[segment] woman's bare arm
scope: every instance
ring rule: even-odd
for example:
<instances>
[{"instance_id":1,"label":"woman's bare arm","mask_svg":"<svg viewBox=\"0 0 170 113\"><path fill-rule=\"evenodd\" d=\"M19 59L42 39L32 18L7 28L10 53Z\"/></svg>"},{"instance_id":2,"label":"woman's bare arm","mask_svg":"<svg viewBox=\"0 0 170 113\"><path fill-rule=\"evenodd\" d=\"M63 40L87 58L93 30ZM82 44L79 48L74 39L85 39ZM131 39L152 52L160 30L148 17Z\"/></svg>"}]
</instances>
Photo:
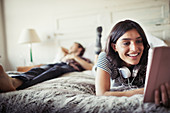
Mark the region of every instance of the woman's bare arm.
<instances>
[{"instance_id":1,"label":"woman's bare arm","mask_svg":"<svg viewBox=\"0 0 170 113\"><path fill-rule=\"evenodd\" d=\"M129 97L135 94L143 94L144 88L137 89L128 91L110 91L110 77L109 73L108 73L105 71L99 68L97 68L97 74L95 83L96 89L96 95L100 96L104 95L105 96L116 96L120 97L121 96L125 96Z\"/></svg>"}]
</instances>

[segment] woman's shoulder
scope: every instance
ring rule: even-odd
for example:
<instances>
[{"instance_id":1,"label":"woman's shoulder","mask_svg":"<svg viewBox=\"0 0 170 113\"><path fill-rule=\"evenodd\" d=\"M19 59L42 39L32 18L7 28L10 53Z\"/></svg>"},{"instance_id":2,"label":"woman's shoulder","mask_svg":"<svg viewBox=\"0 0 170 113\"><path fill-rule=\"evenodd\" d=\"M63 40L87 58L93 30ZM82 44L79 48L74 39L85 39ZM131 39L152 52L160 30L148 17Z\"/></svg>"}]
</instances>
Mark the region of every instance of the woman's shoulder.
<instances>
[{"instance_id":1,"label":"woman's shoulder","mask_svg":"<svg viewBox=\"0 0 170 113\"><path fill-rule=\"evenodd\" d=\"M105 52L101 52L99 55L97 63L97 67L98 67L108 72L109 72L110 75L111 72L110 67L111 69L111 64L107 58L107 56Z\"/></svg>"},{"instance_id":2,"label":"woman's shoulder","mask_svg":"<svg viewBox=\"0 0 170 113\"><path fill-rule=\"evenodd\" d=\"M107 58L106 52L101 52L98 57L101 58Z\"/></svg>"},{"instance_id":3,"label":"woman's shoulder","mask_svg":"<svg viewBox=\"0 0 170 113\"><path fill-rule=\"evenodd\" d=\"M98 57L98 61L100 62L104 62L109 63L106 65L114 65L114 63L110 61L108 57L106 52L101 52Z\"/></svg>"},{"instance_id":4,"label":"woman's shoulder","mask_svg":"<svg viewBox=\"0 0 170 113\"><path fill-rule=\"evenodd\" d=\"M97 66L98 67L103 70L107 72L108 72L111 77L112 78L116 78L117 74L117 69L112 61L111 63L110 60L108 60L106 52L101 52L99 55L98 59Z\"/></svg>"}]
</instances>

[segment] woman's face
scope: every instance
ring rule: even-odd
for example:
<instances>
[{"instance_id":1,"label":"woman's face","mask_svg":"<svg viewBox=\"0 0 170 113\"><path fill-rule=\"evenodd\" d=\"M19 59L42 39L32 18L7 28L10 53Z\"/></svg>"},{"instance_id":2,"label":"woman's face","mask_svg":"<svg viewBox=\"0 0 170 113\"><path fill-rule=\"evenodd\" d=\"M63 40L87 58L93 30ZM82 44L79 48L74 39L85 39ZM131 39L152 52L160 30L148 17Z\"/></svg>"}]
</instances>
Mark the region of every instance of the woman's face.
<instances>
[{"instance_id":1,"label":"woman's face","mask_svg":"<svg viewBox=\"0 0 170 113\"><path fill-rule=\"evenodd\" d=\"M117 52L118 52L119 57L124 61L126 66L129 66L138 64L140 60L143 53L144 48L142 38L136 30L137 29L133 29L128 31L117 40L116 44L111 44L113 49Z\"/></svg>"}]
</instances>

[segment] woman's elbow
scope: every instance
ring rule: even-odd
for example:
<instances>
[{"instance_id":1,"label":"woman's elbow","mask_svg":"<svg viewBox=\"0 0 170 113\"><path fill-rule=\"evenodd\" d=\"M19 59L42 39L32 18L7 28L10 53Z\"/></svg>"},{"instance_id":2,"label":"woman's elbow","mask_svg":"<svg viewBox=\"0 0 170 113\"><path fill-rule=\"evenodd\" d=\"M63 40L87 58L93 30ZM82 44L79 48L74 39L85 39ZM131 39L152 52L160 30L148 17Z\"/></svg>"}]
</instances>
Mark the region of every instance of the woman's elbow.
<instances>
[{"instance_id":1,"label":"woman's elbow","mask_svg":"<svg viewBox=\"0 0 170 113\"><path fill-rule=\"evenodd\" d=\"M96 96L106 96L104 94L100 94L96 93Z\"/></svg>"},{"instance_id":2,"label":"woman's elbow","mask_svg":"<svg viewBox=\"0 0 170 113\"><path fill-rule=\"evenodd\" d=\"M96 96L105 96L105 93L107 92L103 91L96 91Z\"/></svg>"}]
</instances>

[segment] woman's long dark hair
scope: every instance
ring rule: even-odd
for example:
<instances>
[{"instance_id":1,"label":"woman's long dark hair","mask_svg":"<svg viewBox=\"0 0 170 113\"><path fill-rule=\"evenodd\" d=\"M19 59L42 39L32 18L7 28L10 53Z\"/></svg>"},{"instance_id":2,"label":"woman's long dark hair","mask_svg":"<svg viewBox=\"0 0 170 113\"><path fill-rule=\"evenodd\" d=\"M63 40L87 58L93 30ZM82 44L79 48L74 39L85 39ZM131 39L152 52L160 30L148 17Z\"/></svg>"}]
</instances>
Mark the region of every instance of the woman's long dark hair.
<instances>
[{"instance_id":1,"label":"woman's long dark hair","mask_svg":"<svg viewBox=\"0 0 170 113\"><path fill-rule=\"evenodd\" d=\"M117 40L124 34L128 31L134 29L136 29L138 33L139 33L142 38L144 48L143 53L143 54L139 63L141 65L146 65L147 63L148 51L150 47L147 40L146 36L143 30L139 24L131 20L124 20L126 21L121 21L114 26L111 31L107 39L105 51L109 60L115 64L115 66L116 66L120 67L122 63L122 61L117 52L114 51L111 45L112 43L116 44Z\"/></svg>"}]
</instances>

